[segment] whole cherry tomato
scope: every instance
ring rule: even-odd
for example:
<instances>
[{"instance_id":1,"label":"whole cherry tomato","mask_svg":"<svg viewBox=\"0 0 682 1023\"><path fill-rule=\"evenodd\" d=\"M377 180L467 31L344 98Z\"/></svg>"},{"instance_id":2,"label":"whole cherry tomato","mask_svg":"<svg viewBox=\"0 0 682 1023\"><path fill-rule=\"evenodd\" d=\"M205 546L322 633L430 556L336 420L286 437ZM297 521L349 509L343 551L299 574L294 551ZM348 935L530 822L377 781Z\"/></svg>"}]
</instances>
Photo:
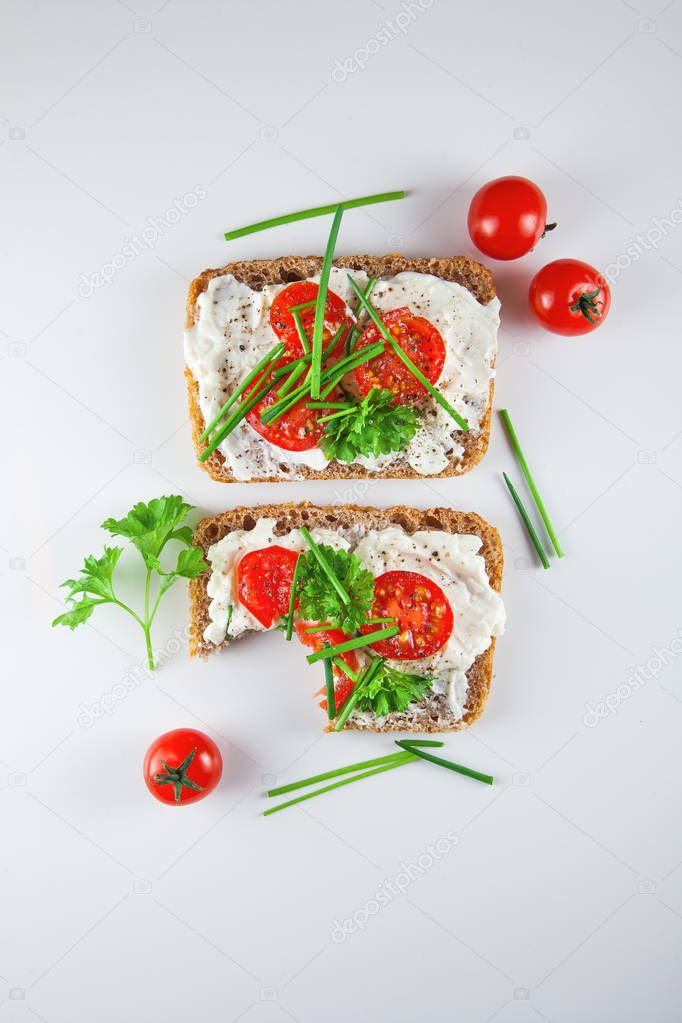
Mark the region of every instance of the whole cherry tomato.
<instances>
[{"instance_id":1,"label":"whole cherry tomato","mask_svg":"<svg viewBox=\"0 0 682 1023\"><path fill-rule=\"evenodd\" d=\"M163 734L154 741L146 752L143 768L145 782L149 790L159 801L173 805L184 805L203 799L215 789L221 779L223 763L220 751L212 739L200 731L186 728L179 728Z\"/></svg>"},{"instance_id":2,"label":"whole cherry tomato","mask_svg":"<svg viewBox=\"0 0 682 1023\"><path fill-rule=\"evenodd\" d=\"M596 329L607 316L611 301L610 288L603 276L590 264L574 259L560 259L547 264L538 271L531 282L529 293L530 306L539 323L548 331L567 336L581 335Z\"/></svg>"},{"instance_id":3,"label":"whole cherry tomato","mask_svg":"<svg viewBox=\"0 0 682 1023\"><path fill-rule=\"evenodd\" d=\"M508 176L496 179L481 187L474 196L469 207L468 220L468 229L473 242L484 254L499 260L517 259L531 251L546 232L555 228L556 224L547 224L547 204L544 194L535 183L526 178L518 176Z\"/></svg>"}]
</instances>

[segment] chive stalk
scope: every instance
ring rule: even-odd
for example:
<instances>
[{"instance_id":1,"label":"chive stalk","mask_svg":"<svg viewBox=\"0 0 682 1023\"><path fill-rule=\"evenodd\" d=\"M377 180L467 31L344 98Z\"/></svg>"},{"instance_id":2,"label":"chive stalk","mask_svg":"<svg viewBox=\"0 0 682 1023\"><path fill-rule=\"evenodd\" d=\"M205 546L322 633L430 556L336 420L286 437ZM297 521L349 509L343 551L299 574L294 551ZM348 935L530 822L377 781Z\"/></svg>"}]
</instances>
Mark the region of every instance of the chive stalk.
<instances>
[{"instance_id":1,"label":"chive stalk","mask_svg":"<svg viewBox=\"0 0 682 1023\"><path fill-rule=\"evenodd\" d=\"M355 687L342 707L337 718L334 728L335 731L340 731L344 726L346 722L362 695L363 689L371 680L384 663L384 658L376 657L364 670L358 678Z\"/></svg>"},{"instance_id":2,"label":"chive stalk","mask_svg":"<svg viewBox=\"0 0 682 1023\"><path fill-rule=\"evenodd\" d=\"M559 558L564 557L564 552L561 547L550 519L536 485L525 457L507 409L501 409L500 415L507 432L510 441L520 467L537 508L543 521L553 548Z\"/></svg>"},{"instance_id":3,"label":"chive stalk","mask_svg":"<svg viewBox=\"0 0 682 1023\"><path fill-rule=\"evenodd\" d=\"M489 785L493 785L494 780L492 776L482 773L455 763L446 759L425 752L417 747L415 744L408 740L396 740L396 745L405 750L412 753L416 756L455 772L472 778Z\"/></svg>"},{"instance_id":4,"label":"chive stalk","mask_svg":"<svg viewBox=\"0 0 682 1023\"><path fill-rule=\"evenodd\" d=\"M212 453L269 391L274 387L275 381L270 379L239 405L226 422L221 430L215 433L208 446L198 459L203 463Z\"/></svg>"},{"instance_id":5,"label":"chive stalk","mask_svg":"<svg viewBox=\"0 0 682 1023\"><path fill-rule=\"evenodd\" d=\"M336 702L332 663L330 658L326 657L323 662L324 666L327 709L328 720L332 721L336 714ZM326 643L324 647L329 647L330 644Z\"/></svg>"},{"instance_id":6,"label":"chive stalk","mask_svg":"<svg viewBox=\"0 0 682 1023\"><path fill-rule=\"evenodd\" d=\"M294 568L290 593L287 619L286 634L286 640L291 641L293 632L294 616L294 612L297 586L302 559L302 554L298 555Z\"/></svg>"},{"instance_id":7,"label":"chive stalk","mask_svg":"<svg viewBox=\"0 0 682 1023\"><path fill-rule=\"evenodd\" d=\"M503 477L509 491L515 504L544 569L549 569L550 565L549 561L539 538L526 509L517 491L506 473L503 473Z\"/></svg>"},{"instance_id":8,"label":"chive stalk","mask_svg":"<svg viewBox=\"0 0 682 1023\"><path fill-rule=\"evenodd\" d=\"M321 773L316 775L269 790L265 793L269 797L275 797L305 787L346 774L367 769L400 759L405 755L401 751L379 757L354 763L350 765ZM415 741L416 746L431 746L442 747L444 742L436 741Z\"/></svg>"},{"instance_id":9,"label":"chive stalk","mask_svg":"<svg viewBox=\"0 0 682 1023\"><path fill-rule=\"evenodd\" d=\"M361 329L356 323L350 331L346 339L345 348L345 355L350 354L354 349L357 339L360 335ZM363 292L365 299L368 299L373 289L377 282L377 278L370 278ZM357 322L362 311L361 303L359 301L354 313Z\"/></svg>"},{"instance_id":10,"label":"chive stalk","mask_svg":"<svg viewBox=\"0 0 682 1023\"><path fill-rule=\"evenodd\" d=\"M206 428L200 436L199 441L205 441L217 425L223 418L225 414L232 406L238 397L246 390L249 385L265 367L274 362L283 354L285 347L282 342L268 352L257 364L239 385Z\"/></svg>"},{"instance_id":11,"label":"chive stalk","mask_svg":"<svg viewBox=\"0 0 682 1023\"><path fill-rule=\"evenodd\" d=\"M334 783L270 808L263 812L263 816L267 816L296 804L341 787L412 762L417 759L413 752L405 753L404 757L391 762Z\"/></svg>"},{"instance_id":12,"label":"chive stalk","mask_svg":"<svg viewBox=\"0 0 682 1023\"><path fill-rule=\"evenodd\" d=\"M334 646L326 654L332 656L364 647L380 641L391 638L400 632L399 626L394 625L389 627L355 637ZM325 655L321 650L307 656L308 663L312 664L317 662Z\"/></svg>"},{"instance_id":13,"label":"chive stalk","mask_svg":"<svg viewBox=\"0 0 682 1023\"><path fill-rule=\"evenodd\" d=\"M243 227L226 232L224 236L226 240L233 240L252 233L302 220L333 213L338 209L339 203L335 203L307 209L265 220ZM343 201L343 206L347 209L405 198L404 190L395 191L375 194Z\"/></svg>"},{"instance_id":14,"label":"chive stalk","mask_svg":"<svg viewBox=\"0 0 682 1023\"><path fill-rule=\"evenodd\" d=\"M311 394L314 399L320 398L320 384L322 345L324 325L324 318L330 274L334 251L344 210L343 203L336 208L322 264L317 296L311 346L312 353L311 372Z\"/></svg>"}]
</instances>

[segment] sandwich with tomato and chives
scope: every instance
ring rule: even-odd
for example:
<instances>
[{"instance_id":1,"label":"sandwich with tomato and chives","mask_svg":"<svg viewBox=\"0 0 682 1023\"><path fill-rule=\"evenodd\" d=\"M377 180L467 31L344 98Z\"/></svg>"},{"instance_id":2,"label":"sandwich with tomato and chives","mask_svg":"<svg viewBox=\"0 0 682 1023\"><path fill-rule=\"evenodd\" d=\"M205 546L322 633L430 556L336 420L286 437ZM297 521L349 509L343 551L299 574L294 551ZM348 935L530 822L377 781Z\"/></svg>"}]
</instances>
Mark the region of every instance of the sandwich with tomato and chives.
<instances>
[{"instance_id":1,"label":"sandwich with tomato and chives","mask_svg":"<svg viewBox=\"0 0 682 1023\"><path fill-rule=\"evenodd\" d=\"M302 656L319 670L320 702L330 730L354 729L433 732L465 728L483 712L491 684L495 639L504 630L505 614L500 594L503 557L499 533L479 516L439 507L421 511L404 506L382 509L341 506L320 507L307 503L240 508L200 521L193 540L204 553L210 570L190 582L191 624L191 654L206 656L249 634L278 630L283 641L302 643Z\"/></svg>"},{"instance_id":2,"label":"sandwich with tomato and chives","mask_svg":"<svg viewBox=\"0 0 682 1023\"><path fill-rule=\"evenodd\" d=\"M483 457L488 445L500 306L489 270L463 256L413 259L401 255L333 257L345 204L336 204L332 226L324 256L295 256L232 262L218 269L206 270L191 283L188 295L184 344L193 438L199 463L215 480L255 482L302 479L457 476L468 471ZM267 226L269 222L226 235L228 239ZM319 209L292 216L318 215Z\"/></svg>"}]
</instances>

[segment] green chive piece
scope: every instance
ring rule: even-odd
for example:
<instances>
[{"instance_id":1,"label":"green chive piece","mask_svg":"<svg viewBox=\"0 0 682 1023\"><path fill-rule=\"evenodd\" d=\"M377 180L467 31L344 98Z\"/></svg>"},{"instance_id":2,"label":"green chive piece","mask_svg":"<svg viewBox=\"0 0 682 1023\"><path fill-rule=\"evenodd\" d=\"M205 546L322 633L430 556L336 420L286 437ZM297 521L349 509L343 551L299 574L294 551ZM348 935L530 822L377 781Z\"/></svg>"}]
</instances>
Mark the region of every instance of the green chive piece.
<instances>
[{"instance_id":1,"label":"green chive piece","mask_svg":"<svg viewBox=\"0 0 682 1023\"><path fill-rule=\"evenodd\" d=\"M325 652L327 656L333 656L366 646L378 641L390 638L398 634L400 630L398 626L394 625L384 629L379 630L359 636L353 638L331 647L330 651ZM326 655L321 651L319 651L307 656L307 661L311 664L315 663Z\"/></svg>"},{"instance_id":2,"label":"green chive piece","mask_svg":"<svg viewBox=\"0 0 682 1023\"><path fill-rule=\"evenodd\" d=\"M241 228L226 232L224 236L226 240L233 240L255 232L301 220L334 213L338 209L339 203L311 208L262 221ZM343 201L343 205L347 209L405 198L405 190L381 193Z\"/></svg>"},{"instance_id":3,"label":"green chive piece","mask_svg":"<svg viewBox=\"0 0 682 1023\"><path fill-rule=\"evenodd\" d=\"M266 795L271 798L280 795L346 774L364 770L373 767L392 762L402 758L405 753L398 752L371 759L362 761L343 767L332 770L269 790ZM442 746L443 742L435 744Z\"/></svg>"},{"instance_id":4,"label":"green chive piece","mask_svg":"<svg viewBox=\"0 0 682 1023\"><path fill-rule=\"evenodd\" d=\"M503 477L506 484L537 553L541 563L544 569L549 569L550 565L549 561L534 527L517 491L506 473L503 473Z\"/></svg>"},{"instance_id":5,"label":"green chive piece","mask_svg":"<svg viewBox=\"0 0 682 1023\"><path fill-rule=\"evenodd\" d=\"M442 741L428 740L406 740L401 740L403 745L406 747L443 747L444 743Z\"/></svg>"},{"instance_id":6,"label":"green chive piece","mask_svg":"<svg viewBox=\"0 0 682 1023\"><path fill-rule=\"evenodd\" d=\"M402 766L415 760L414 751L408 753L401 759L397 759L384 765L355 775L301 796L271 808L263 812L263 816L267 816L296 804L341 787L386 771Z\"/></svg>"},{"instance_id":7,"label":"green chive piece","mask_svg":"<svg viewBox=\"0 0 682 1023\"><path fill-rule=\"evenodd\" d=\"M345 348L345 354L348 355L354 350L355 344L361 332L361 328L356 323L350 331L346 339ZM367 300L377 282L377 278L370 278L363 294ZM354 314L357 321L362 311L361 303L357 304Z\"/></svg>"},{"instance_id":8,"label":"green chive piece","mask_svg":"<svg viewBox=\"0 0 682 1023\"><path fill-rule=\"evenodd\" d=\"M310 350L307 336L301 319L300 312L296 309L292 310L292 312L294 321L304 354L308 354Z\"/></svg>"},{"instance_id":9,"label":"green chive piece","mask_svg":"<svg viewBox=\"0 0 682 1023\"><path fill-rule=\"evenodd\" d=\"M270 379L239 405L223 426L221 430L215 433L208 446L198 459L203 462L223 441L270 390L274 387L275 381Z\"/></svg>"},{"instance_id":10,"label":"green chive piece","mask_svg":"<svg viewBox=\"0 0 682 1023\"><path fill-rule=\"evenodd\" d=\"M316 299L313 299L306 302L291 306L288 307L288 311L292 313L298 311L315 306L316 302Z\"/></svg>"},{"instance_id":11,"label":"green chive piece","mask_svg":"<svg viewBox=\"0 0 682 1023\"><path fill-rule=\"evenodd\" d=\"M204 442L224 416L238 398L261 371L267 366L278 359L283 353L285 349L284 344L278 344L260 360L252 370L239 385L201 435L199 439Z\"/></svg>"},{"instance_id":12,"label":"green chive piece","mask_svg":"<svg viewBox=\"0 0 682 1023\"><path fill-rule=\"evenodd\" d=\"M300 553L295 564L290 593L286 631L286 640L291 641L293 632L294 618L294 610L297 586L302 559Z\"/></svg>"},{"instance_id":13,"label":"green chive piece","mask_svg":"<svg viewBox=\"0 0 682 1023\"><path fill-rule=\"evenodd\" d=\"M387 623L392 623L396 622L396 617L382 617L380 618L372 618L367 620L366 624L371 625Z\"/></svg>"},{"instance_id":14,"label":"green chive piece","mask_svg":"<svg viewBox=\"0 0 682 1023\"><path fill-rule=\"evenodd\" d=\"M228 642L232 640L229 631L233 615L234 608L232 603L230 603L227 610L226 629L225 638Z\"/></svg>"},{"instance_id":15,"label":"green chive piece","mask_svg":"<svg viewBox=\"0 0 682 1023\"><path fill-rule=\"evenodd\" d=\"M302 526L300 530L310 548L313 555L343 602L346 604L350 604L350 599L344 588L327 562L324 555L314 540L306 527ZM318 651L322 657L326 655L322 651ZM315 661L322 658L315 656ZM332 656L332 654L328 654L327 656ZM308 663L314 663L312 660Z\"/></svg>"},{"instance_id":16,"label":"green chive piece","mask_svg":"<svg viewBox=\"0 0 682 1023\"><path fill-rule=\"evenodd\" d=\"M492 776L478 772L443 758L438 757L423 751L410 742L405 740L396 740L396 745L411 752L415 755L423 759L453 771L467 776L489 785L493 785L494 780Z\"/></svg>"},{"instance_id":17,"label":"green chive piece","mask_svg":"<svg viewBox=\"0 0 682 1023\"><path fill-rule=\"evenodd\" d=\"M356 684L358 680L358 676L346 663L340 656L335 656L333 659L333 663L341 670Z\"/></svg>"},{"instance_id":18,"label":"green chive piece","mask_svg":"<svg viewBox=\"0 0 682 1023\"><path fill-rule=\"evenodd\" d=\"M322 345L324 325L324 317L329 280L334 251L344 210L343 203L337 207L332 224L321 268L316 304L311 347L312 351L311 374L311 394L314 400L320 397L320 380Z\"/></svg>"},{"instance_id":19,"label":"green chive piece","mask_svg":"<svg viewBox=\"0 0 682 1023\"><path fill-rule=\"evenodd\" d=\"M328 631L339 627L334 622L325 624L303 628L305 633L315 633Z\"/></svg>"},{"instance_id":20,"label":"green chive piece","mask_svg":"<svg viewBox=\"0 0 682 1023\"><path fill-rule=\"evenodd\" d=\"M318 423L325 423L329 421L335 420L339 418L343 418L355 412L355 405L353 407L333 413L329 415L322 417L318 418Z\"/></svg>"},{"instance_id":21,"label":"green chive piece","mask_svg":"<svg viewBox=\"0 0 682 1023\"><path fill-rule=\"evenodd\" d=\"M414 376L434 399L451 417L465 433L469 429L469 425L454 409L445 398L432 384L397 343L389 331L383 323L374 307L369 303L353 279L348 275L349 280L361 304L395 353L407 367Z\"/></svg>"},{"instance_id":22,"label":"green chive piece","mask_svg":"<svg viewBox=\"0 0 682 1023\"><path fill-rule=\"evenodd\" d=\"M501 409L500 414L518 462L537 508L543 521L553 548L559 558L563 557L565 552L562 550L550 519L536 485L525 457L507 409Z\"/></svg>"},{"instance_id":23,"label":"green chive piece","mask_svg":"<svg viewBox=\"0 0 682 1023\"><path fill-rule=\"evenodd\" d=\"M340 710L337 720L334 727L334 731L339 731L344 727L347 720L362 695L364 689L384 663L385 659L381 657L378 657L373 659L369 665L365 667L358 677L354 688Z\"/></svg>"},{"instance_id":24,"label":"green chive piece","mask_svg":"<svg viewBox=\"0 0 682 1023\"><path fill-rule=\"evenodd\" d=\"M354 407L348 402L334 402L312 401L306 403L306 408L319 409L346 409Z\"/></svg>"},{"instance_id":25,"label":"green chive piece","mask_svg":"<svg viewBox=\"0 0 682 1023\"><path fill-rule=\"evenodd\" d=\"M329 657L326 657L323 662L325 674L325 683L327 707L327 715L329 720L332 721L336 715L336 702L333 673L332 663ZM325 649L331 644L325 643Z\"/></svg>"}]
</instances>

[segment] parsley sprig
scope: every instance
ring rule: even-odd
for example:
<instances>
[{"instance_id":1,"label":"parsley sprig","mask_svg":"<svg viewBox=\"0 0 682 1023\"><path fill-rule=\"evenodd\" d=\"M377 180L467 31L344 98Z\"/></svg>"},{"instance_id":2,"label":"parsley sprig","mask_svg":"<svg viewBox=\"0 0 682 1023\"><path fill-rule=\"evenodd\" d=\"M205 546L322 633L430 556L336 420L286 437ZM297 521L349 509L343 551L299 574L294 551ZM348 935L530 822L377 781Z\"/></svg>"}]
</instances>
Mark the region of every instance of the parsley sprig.
<instances>
[{"instance_id":1,"label":"parsley sprig","mask_svg":"<svg viewBox=\"0 0 682 1023\"><path fill-rule=\"evenodd\" d=\"M190 526L182 524L191 508L180 496L171 495L136 504L124 519L116 520L111 517L101 524L111 535L127 538L141 555L146 569L143 611L139 614L120 599L115 592L113 577L118 562L124 551L124 547L105 547L102 557L86 556L80 578L66 580L61 586L68 588L66 599L68 610L53 621L52 625L64 625L73 630L88 621L96 606L104 604L116 605L130 615L144 631L148 665L153 671L154 661L151 640L151 628L162 597L178 578L194 579L203 573L207 566L201 549L193 546L193 534ZM182 545L174 567L167 572L161 565L160 554L171 540ZM152 577L157 577L156 595L152 604Z\"/></svg>"},{"instance_id":2,"label":"parsley sprig","mask_svg":"<svg viewBox=\"0 0 682 1023\"><path fill-rule=\"evenodd\" d=\"M300 569L298 583L299 614L306 620L327 623L331 627L352 635L367 622L374 598L374 577L363 565L358 556L343 550L337 550L329 546L316 544L304 526L302 531L311 548L299 558Z\"/></svg>"},{"instance_id":3,"label":"parsley sprig","mask_svg":"<svg viewBox=\"0 0 682 1023\"><path fill-rule=\"evenodd\" d=\"M405 449L416 433L420 422L419 411L412 405L392 404L394 396L390 390L373 387L365 397L355 405L319 420L325 424L325 432L320 441L320 446L327 458L345 462L353 462L358 455L370 455L377 456Z\"/></svg>"}]
</instances>

